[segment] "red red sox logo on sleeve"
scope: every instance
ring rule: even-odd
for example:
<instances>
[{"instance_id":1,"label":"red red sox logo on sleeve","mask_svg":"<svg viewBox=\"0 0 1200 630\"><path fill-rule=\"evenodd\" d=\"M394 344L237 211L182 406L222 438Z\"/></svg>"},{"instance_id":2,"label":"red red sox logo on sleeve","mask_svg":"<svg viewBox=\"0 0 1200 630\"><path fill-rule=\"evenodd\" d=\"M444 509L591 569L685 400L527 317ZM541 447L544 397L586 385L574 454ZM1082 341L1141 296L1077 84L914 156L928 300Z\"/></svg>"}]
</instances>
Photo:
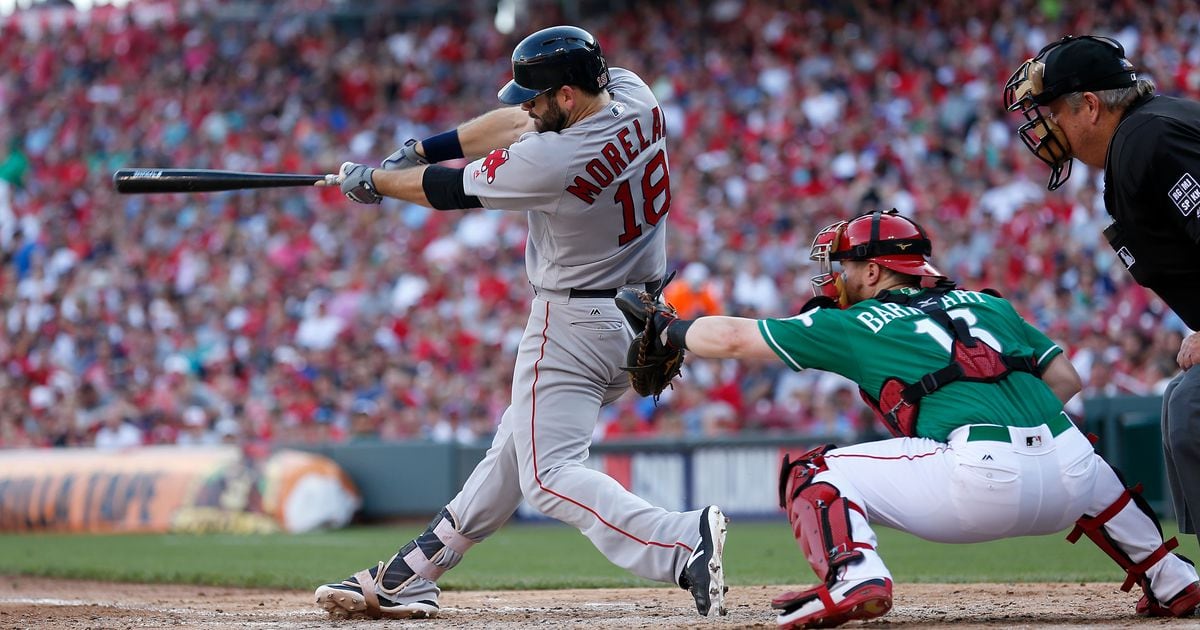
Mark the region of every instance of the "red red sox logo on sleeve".
<instances>
[{"instance_id":1,"label":"red red sox logo on sleeve","mask_svg":"<svg viewBox=\"0 0 1200 630\"><path fill-rule=\"evenodd\" d=\"M486 179L489 184L494 183L497 170L509 160L509 153L508 149L495 149L488 154L481 164L480 169L486 175Z\"/></svg>"}]
</instances>

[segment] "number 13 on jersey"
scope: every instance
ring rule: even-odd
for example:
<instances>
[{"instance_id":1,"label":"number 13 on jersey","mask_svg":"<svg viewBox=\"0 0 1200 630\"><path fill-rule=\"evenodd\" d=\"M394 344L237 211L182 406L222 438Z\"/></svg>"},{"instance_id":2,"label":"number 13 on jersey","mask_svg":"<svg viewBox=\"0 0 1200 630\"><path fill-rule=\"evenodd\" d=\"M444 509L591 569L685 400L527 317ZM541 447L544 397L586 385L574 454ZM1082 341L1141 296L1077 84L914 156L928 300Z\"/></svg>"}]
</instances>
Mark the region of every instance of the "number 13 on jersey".
<instances>
[{"instance_id":1,"label":"number 13 on jersey","mask_svg":"<svg viewBox=\"0 0 1200 630\"><path fill-rule=\"evenodd\" d=\"M976 327L977 319L976 315L966 308L960 308L946 311L950 317L963 321L968 327L968 333L999 352L1004 351L1000 343L994 335L986 330ZM948 353L952 352L953 337L939 325L929 318L921 318L915 322L916 332L930 336Z\"/></svg>"}]
</instances>

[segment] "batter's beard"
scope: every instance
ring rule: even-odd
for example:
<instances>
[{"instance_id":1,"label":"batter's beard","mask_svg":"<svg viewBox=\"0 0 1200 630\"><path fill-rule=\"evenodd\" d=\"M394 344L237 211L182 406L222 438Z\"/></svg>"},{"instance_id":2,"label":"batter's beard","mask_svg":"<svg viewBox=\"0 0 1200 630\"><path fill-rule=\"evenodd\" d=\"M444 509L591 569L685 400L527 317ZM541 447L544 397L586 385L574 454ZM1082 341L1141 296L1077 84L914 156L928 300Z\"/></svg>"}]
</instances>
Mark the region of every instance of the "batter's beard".
<instances>
[{"instance_id":1,"label":"batter's beard","mask_svg":"<svg viewBox=\"0 0 1200 630\"><path fill-rule=\"evenodd\" d=\"M550 100L545 114L535 118L535 127L539 133L548 131L558 133L567 127L567 117L564 111L558 106L556 101Z\"/></svg>"}]
</instances>

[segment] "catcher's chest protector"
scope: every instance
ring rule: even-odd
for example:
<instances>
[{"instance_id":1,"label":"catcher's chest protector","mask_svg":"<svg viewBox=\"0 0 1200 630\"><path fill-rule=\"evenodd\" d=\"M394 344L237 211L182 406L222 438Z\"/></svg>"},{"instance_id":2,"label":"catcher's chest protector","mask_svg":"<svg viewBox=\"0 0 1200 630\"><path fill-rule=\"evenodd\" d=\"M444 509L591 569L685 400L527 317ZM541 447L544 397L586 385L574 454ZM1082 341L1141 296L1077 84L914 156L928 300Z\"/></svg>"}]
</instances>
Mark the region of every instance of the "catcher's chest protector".
<instances>
[{"instance_id":1,"label":"catcher's chest protector","mask_svg":"<svg viewBox=\"0 0 1200 630\"><path fill-rule=\"evenodd\" d=\"M877 400L860 388L861 397L876 413L894 437L915 437L920 399L950 383L959 380L990 383L1001 381L1014 371L1021 371L1040 376L1034 358L1030 356L1013 356L1005 355L971 335L965 322L949 316L941 303L944 290L932 290L916 295L889 293L880 301L896 303L923 311L952 336L951 362L948 366L922 376L917 383L908 384L895 377L885 379Z\"/></svg>"}]
</instances>

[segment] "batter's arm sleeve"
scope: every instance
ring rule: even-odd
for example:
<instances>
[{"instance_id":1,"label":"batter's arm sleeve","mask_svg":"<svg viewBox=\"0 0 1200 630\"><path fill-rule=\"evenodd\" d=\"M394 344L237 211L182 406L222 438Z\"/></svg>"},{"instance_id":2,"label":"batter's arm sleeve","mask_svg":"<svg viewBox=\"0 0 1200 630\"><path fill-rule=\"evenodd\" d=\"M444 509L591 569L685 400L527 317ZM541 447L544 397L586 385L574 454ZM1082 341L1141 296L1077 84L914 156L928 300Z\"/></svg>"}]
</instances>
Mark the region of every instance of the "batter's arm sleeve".
<instances>
[{"instance_id":1,"label":"batter's arm sleeve","mask_svg":"<svg viewBox=\"0 0 1200 630\"><path fill-rule=\"evenodd\" d=\"M431 207L442 210L477 208L482 205L478 197L465 194L463 180L464 168L455 169L436 165L432 165L425 169L422 182L424 191Z\"/></svg>"},{"instance_id":2,"label":"batter's arm sleeve","mask_svg":"<svg viewBox=\"0 0 1200 630\"><path fill-rule=\"evenodd\" d=\"M481 204L478 198L465 193L463 182L463 169L454 169L437 165L424 165L416 167L395 170L377 169L373 172L372 181L378 192L382 195L440 210L479 208Z\"/></svg>"},{"instance_id":3,"label":"batter's arm sleeve","mask_svg":"<svg viewBox=\"0 0 1200 630\"><path fill-rule=\"evenodd\" d=\"M508 147L514 143L525 133L535 130L533 119L519 106L496 109L462 124L457 128L459 141L465 157L471 160L479 159L498 147Z\"/></svg>"},{"instance_id":4,"label":"batter's arm sleeve","mask_svg":"<svg viewBox=\"0 0 1200 630\"><path fill-rule=\"evenodd\" d=\"M776 354L767 344L758 331L758 321L750 319L724 316L706 316L694 320L686 332L686 349L700 357L711 358L754 359L765 360L776 358Z\"/></svg>"},{"instance_id":5,"label":"batter's arm sleeve","mask_svg":"<svg viewBox=\"0 0 1200 630\"><path fill-rule=\"evenodd\" d=\"M1042 379L1053 391L1058 398L1064 405L1083 388L1080 376L1066 356L1060 353L1052 359L1042 372Z\"/></svg>"}]
</instances>

